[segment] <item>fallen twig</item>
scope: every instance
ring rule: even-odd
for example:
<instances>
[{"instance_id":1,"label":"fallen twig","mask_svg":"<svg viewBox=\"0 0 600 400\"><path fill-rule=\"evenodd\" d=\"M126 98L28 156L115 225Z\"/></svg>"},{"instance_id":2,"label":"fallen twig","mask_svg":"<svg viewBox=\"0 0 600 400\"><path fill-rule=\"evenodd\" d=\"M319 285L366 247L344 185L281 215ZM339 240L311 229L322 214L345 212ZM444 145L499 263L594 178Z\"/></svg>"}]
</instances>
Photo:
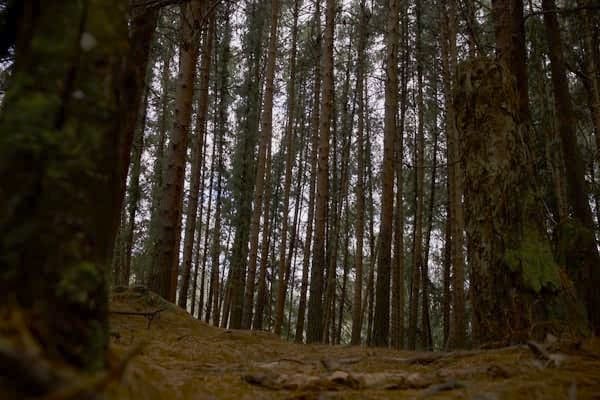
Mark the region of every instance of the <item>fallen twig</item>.
<instances>
[{"instance_id":1,"label":"fallen twig","mask_svg":"<svg viewBox=\"0 0 600 400\"><path fill-rule=\"evenodd\" d=\"M152 321L157 317L159 317L161 312L165 311L167 309L166 307L155 310L146 312L127 311L113 310L108 311L112 314L122 315L143 316L148 320L148 323L147 328L149 329Z\"/></svg>"}]
</instances>

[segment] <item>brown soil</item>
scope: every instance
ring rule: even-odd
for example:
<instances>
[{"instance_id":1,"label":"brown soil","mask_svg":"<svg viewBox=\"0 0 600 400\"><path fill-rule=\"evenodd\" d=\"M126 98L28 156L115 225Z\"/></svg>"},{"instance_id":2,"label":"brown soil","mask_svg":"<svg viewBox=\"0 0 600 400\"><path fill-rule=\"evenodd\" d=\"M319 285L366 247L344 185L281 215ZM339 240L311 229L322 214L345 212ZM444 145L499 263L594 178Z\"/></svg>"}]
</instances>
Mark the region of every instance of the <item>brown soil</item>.
<instances>
[{"instance_id":1,"label":"brown soil","mask_svg":"<svg viewBox=\"0 0 600 400\"><path fill-rule=\"evenodd\" d=\"M537 354L525 345L493 350L446 353L419 353L360 347L292 344L265 332L226 330L213 327L194 319L186 312L150 293L142 291L129 290L113 294L111 307L113 311L145 313L163 309L150 323L144 315L111 314L111 353L115 360L123 358L137 346L141 346L140 353L130 361L120 385L114 385L109 389L110 398L135 400L250 399L461 399L495 400L508 399L600 399L600 339L590 340L582 343L562 342L544 346L544 354Z\"/></svg>"}]
</instances>

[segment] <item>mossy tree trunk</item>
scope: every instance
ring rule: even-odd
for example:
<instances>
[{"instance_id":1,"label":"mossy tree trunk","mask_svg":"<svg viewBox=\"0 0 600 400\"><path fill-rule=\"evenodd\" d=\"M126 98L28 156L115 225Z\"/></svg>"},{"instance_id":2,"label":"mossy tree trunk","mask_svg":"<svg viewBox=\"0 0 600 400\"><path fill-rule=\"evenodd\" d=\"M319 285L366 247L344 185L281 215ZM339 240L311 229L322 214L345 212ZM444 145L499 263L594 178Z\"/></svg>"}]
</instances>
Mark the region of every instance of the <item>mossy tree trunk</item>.
<instances>
[{"instance_id":1,"label":"mossy tree trunk","mask_svg":"<svg viewBox=\"0 0 600 400\"><path fill-rule=\"evenodd\" d=\"M471 270L472 299L474 322L479 328L475 342L507 341L519 341L528 337L532 323L539 318L560 320L567 317L563 294L564 274L554 260L550 243L543 226L543 216L534 177L530 167L531 161L524 137L529 134L528 126L520 121L519 93L512 74L505 65L485 58L466 61L459 68L454 100L457 107L456 123L464 156L461 161L465 176L465 218Z\"/></svg>"},{"instance_id":2,"label":"mossy tree trunk","mask_svg":"<svg viewBox=\"0 0 600 400\"><path fill-rule=\"evenodd\" d=\"M24 1L24 7L32 12L24 16L21 25L29 28L18 36L14 72L2 104L0 119L0 293L3 315L21 315L41 349L40 358L58 361L86 370L97 370L104 367L108 340L108 330L106 280L121 208L123 177L119 156L130 149L121 147L117 117L126 99L120 96L122 77L121 62L128 48L127 2L118 0L104 1L93 0L85 2L58 2ZM15 375L10 384L15 388L39 394L51 390L52 382L37 382L9 367ZM3 330L0 338L19 350L18 337L6 336L10 330Z\"/></svg>"}]
</instances>

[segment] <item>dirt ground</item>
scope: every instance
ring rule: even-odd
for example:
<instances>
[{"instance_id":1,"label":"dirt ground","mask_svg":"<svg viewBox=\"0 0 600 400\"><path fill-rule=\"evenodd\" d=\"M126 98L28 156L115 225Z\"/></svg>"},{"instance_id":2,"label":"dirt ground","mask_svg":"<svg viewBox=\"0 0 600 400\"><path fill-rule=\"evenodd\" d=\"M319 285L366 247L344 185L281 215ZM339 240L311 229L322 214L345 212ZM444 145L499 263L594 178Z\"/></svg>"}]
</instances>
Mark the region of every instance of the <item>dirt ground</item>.
<instances>
[{"instance_id":1,"label":"dirt ground","mask_svg":"<svg viewBox=\"0 0 600 400\"><path fill-rule=\"evenodd\" d=\"M259 399L460 399L487 400L520 399L600 399L600 338L579 343L559 341L532 347L525 345L493 350L444 353L406 352L351 346L301 345L281 340L269 333L218 329L194 319L184 311L152 294L141 291L130 290L113 294L111 305L111 317L111 353L116 363L133 352L138 352L128 364L120 385L111 385L109 398L130 400ZM153 315L131 315L127 312L148 313L163 310Z\"/></svg>"}]
</instances>

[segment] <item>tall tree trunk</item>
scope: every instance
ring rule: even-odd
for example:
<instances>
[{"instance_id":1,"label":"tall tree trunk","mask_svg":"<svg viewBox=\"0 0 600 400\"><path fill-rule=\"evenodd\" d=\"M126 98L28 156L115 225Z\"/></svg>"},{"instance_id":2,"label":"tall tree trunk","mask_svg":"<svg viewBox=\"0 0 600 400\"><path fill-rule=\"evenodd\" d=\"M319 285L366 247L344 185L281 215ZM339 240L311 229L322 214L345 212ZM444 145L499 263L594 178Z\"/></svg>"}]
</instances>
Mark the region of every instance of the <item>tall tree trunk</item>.
<instances>
[{"instance_id":1,"label":"tall tree trunk","mask_svg":"<svg viewBox=\"0 0 600 400\"><path fill-rule=\"evenodd\" d=\"M316 46L316 59L315 67L311 122L311 141L307 141L306 147L311 146L311 151L305 153L310 154L310 171L309 194L308 212L305 238L303 250L303 261L302 276L299 302L295 336L295 342L300 343L303 339L306 305L308 286L310 256L312 240L315 206L315 199L316 195L315 191L317 171L317 160L319 137L318 138L319 115L319 105L321 81L320 80L320 48ZM319 4L317 1L314 21L315 25L315 35L318 43L320 36L319 29L320 19Z\"/></svg>"},{"instance_id":2,"label":"tall tree trunk","mask_svg":"<svg viewBox=\"0 0 600 400\"><path fill-rule=\"evenodd\" d=\"M251 327L253 310L256 272L256 266L259 240L260 222L263 206L266 156L266 152L272 138L272 116L275 67L277 56L277 36L279 12L279 0L271 0L271 21L265 78L265 84L261 125L261 140L258 153L252 217L251 222L249 240L250 245L244 302L241 323L238 327L237 317L232 320L232 329L241 327L247 329Z\"/></svg>"},{"instance_id":3,"label":"tall tree trunk","mask_svg":"<svg viewBox=\"0 0 600 400\"><path fill-rule=\"evenodd\" d=\"M119 114L126 106L138 109L139 104L128 104L118 94L123 82L122 61L128 51L127 4L123 1L113 0L99 3L23 1L23 7L36 7L36 13L23 18L22 24L29 28L26 36L18 32L12 76L0 109L0 252L0 312L3 316L0 338L3 344L2 379L0 383L0 397L17 398L42 397L67 384L57 371L42 369L43 377L23 368L22 345L15 342L29 335L25 348L50 365L61 365L88 372L105 369L109 339L108 318L107 276L121 210L121 189L126 184L120 157L130 152L119 136ZM92 397L91 389L81 395Z\"/></svg>"},{"instance_id":4,"label":"tall tree trunk","mask_svg":"<svg viewBox=\"0 0 600 400\"><path fill-rule=\"evenodd\" d=\"M284 185L284 194L282 210L283 219L282 224L280 242L280 254L278 271L279 275L278 293L275 312L274 333L280 336L284 315L285 295L287 287L287 283L285 270L286 264L285 250L289 225L289 220L287 216L289 211L289 203L294 157L294 139L295 107L296 61L299 6L300 8L299 0L294 1L293 15L292 40L290 56L290 74L288 86L287 124L285 133L286 163Z\"/></svg>"},{"instance_id":5,"label":"tall tree trunk","mask_svg":"<svg viewBox=\"0 0 600 400\"><path fill-rule=\"evenodd\" d=\"M182 5L181 16L182 41L180 48L180 68L175 98L175 119L166 158L165 176L161 193L157 239L154 260L159 276L151 286L157 293L169 301L174 302L176 293L179 259L179 249L184 177L189 130L192 108L193 87L199 48L198 41L198 33L202 23L202 12L205 4L205 0L191 0L189 4Z\"/></svg>"},{"instance_id":6,"label":"tall tree trunk","mask_svg":"<svg viewBox=\"0 0 600 400\"><path fill-rule=\"evenodd\" d=\"M549 47L550 66L552 83L554 90L554 100L567 177L567 190L569 206L572 210L577 227L576 231L578 236L576 248L569 248L566 255L573 279L586 305L589 321L594 332L600 335L600 292L596 289L600 278L600 258L594 233L594 222L589 203L588 193L585 180L585 167L578 148L573 110L571 102L560 34L560 29L556 14L556 6L554 0L543 0L542 4L544 21ZM572 238L560 238L565 242ZM570 233L562 232L567 235Z\"/></svg>"},{"instance_id":7,"label":"tall tree trunk","mask_svg":"<svg viewBox=\"0 0 600 400\"><path fill-rule=\"evenodd\" d=\"M424 259L422 271L422 318L423 344L424 348L429 351L433 351L433 343L431 323L430 319L429 276L429 258L431 238L433 226L434 214L436 206L436 193L438 138L437 115L437 104L433 104L432 116L433 126L433 140L432 163L430 181L430 193L428 209L428 215L427 232L425 238ZM437 76L435 76L436 70L434 66L434 75L432 78L432 95L433 99L437 99Z\"/></svg>"},{"instance_id":8,"label":"tall tree trunk","mask_svg":"<svg viewBox=\"0 0 600 400\"><path fill-rule=\"evenodd\" d=\"M247 49L248 69L243 86L244 100L240 111L243 116L240 123L241 136L237 142L232 162L234 177L232 181L234 200L236 210L233 222L235 230L231 260L231 312L232 327L241 327L245 297L246 270L248 265L248 247L252 214L252 203L256 180L257 165L255 152L256 142L260 133L260 120L261 88L262 83L261 74L262 68L263 34L267 12L263 9L268 2L260 0L256 0L249 5L246 17L248 24L248 29L244 38L244 44Z\"/></svg>"},{"instance_id":9,"label":"tall tree trunk","mask_svg":"<svg viewBox=\"0 0 600 400\"><path fill-rule=\"evenodd\" d=\"M377 283L373 338L375 346L388 346L389 330L391 263L391 251L393 216L394 156L398 103L397 94L398 88L397 53L399 37L398 33L399 19L399 0L387 0L388 14L385 38L386 46L386 62L384 137L383 160L381 218L379 235L380 245L377 267Z\"/></svg>"},{"instance_id":10,"label":"tall tree trunk","mask_svg":"<svg viewBox=\"0 0 600 400\"><path fill-rule=\"evenodd\" d=\"M417 88L416 100L417 114L417 131L415 136L413 165L414 163L414 180L415 184L414 195L414 213L413 240L412 248L413 250L410 293L408 338L408 349L412 350L416 349L419 301L419 292L421 289L421 271L424 267L423 262L423 222L424 188L424 132L423 117L424 113L423 88L423 59L421 38L422 32L421 2L416 0L416 56Z\"/></svg>"},{"instance_id":11,"label":"tall tree trunk","mask_svg":"<svg viewBox=\"0 0 600 400\"><path fill-rule=\"evenodd\" d=\"M319 126L319 140L317 186L313 259L308 312L307 337L307 342L311 343L323 341L323 300L322 296L323 286L323 272L326 261L325 254L325 244L328 197L328 176L329 138L332 120L334 83L333 78L333 50L336 7L335 0L326 0L326 22L323 40L322 55L322 77L323 93L321 101L321 108Z\"/></svg>"},{"instance_id":12,"label":"tall tree trunk","mask_svg":"<svg viewBox=\"0 0 600 400\"><path fill-rule=\"evenodd\" d=\"M352 311L352 321L351 344L355 345L359 345L361 341L362 321L362 311L361 307L362 303L363 269L363 262L364 256L363 252L365 223L365 190L364 186L365 180L364 133L365 117L364 119L365 109L364 87L365 73L365 51L367 40L367 28L368 18L366 10L365 0L361 0L360 5L360 15L356 75L356 94L358 97L358 116L356 153L357 163L356 203L356 218L355 229L356 243L355 266L355 278Z\"/></svg>"},{"instance_id":13,"label":"tall tree trunk","mask_svg":"<svg viewBox=\"0 0 600 400\"><path fill-rule=\"evenodd\" d=\"M444 8L440 11L446 16L442 26L445 34L441 35L442 65L444 96L446 106L445 127L447 139L448 176L449 198L450 253L452 274L451 282L452 290L451 296L452 310L449 337L447 345L450 348L461 348L465 346L466 325L465 318L465 305L464 282L465 278L464 245L464 219L462 199L463 191L463 174L460 159L458 132L454 123L456 112L453 96L455 81L457 55L456 42L457 29L456 8L456 0L449 0L447 12ZM478 328L474 326L474 331Z\"/></svg>"},{"instance_id":14,"label":"tall tree trunk","mask_svg":"<svg viewBox=\"0 0 600 400\"><path fill-rule=\"evenodd\" d=\"M187 218L185 226L185 230L182 265L183 275L182 282L179 294L178 305L182 308L186 309L188 296L191 271L194 236L196 229L197 212L199 207L198 200L199 191L203 189L201 183L201 179L203 166L200 165L204 144L206 139L209 97L209 87L210 69L213 50L213 42L216 19L216 10L211 10L209 18L208 30L205 35L204 44L202 51L202 60L200 68L200 91L198 99L198 108L196 116L196 123L195 136L192 143L192 149L191 172L189 193L187 203ZM194 292L191 296L195 296Z\"/></svg>"},{"instance_id":15,"label":"tall tree trunk","mask_svg":"<svg viewBox=\"0 0 600 400\"><path fill-rule=\"evenodd\" d=\"M162 57L160 106L158 126L158 136L154 151L154 161L152 171L151 204L150 209L150 222L149 233L144 245L144 251L150 260L147 267L147 277L143 280L148 286L156 280L158 271L154 268L158 266L153 263L152 257L156 244L156 239L158 228L160 197L164 174L164 153L167 136L169 117L170 111L169 102L171 78L170 67L173 54L173 49L169 42Z\"/></svg>"},{"instance_id":16,"label":"tall tree trunk","mask_svg":"<svg viewBox=\"0 0 600 400\"><path fill-rule=\"evenodd\" d=\"M261 248L261 261L259 271L259 276L258 289L256 301L256 311L254 315L253 326L254 330L259 330L263 329L264 309L267 304L267 295L266 278L268 266L268 261L269 249L271 244L270 239L273 224L270 220L271 216L271 199L269 195L264 202L264 220L262 241ZM271 144L269 141L267 152L266 169L267 173L265 185L265 192L270 194L272 189L271 178ZM273 218L276 218L277 211L273 212Z\"/></svg>"},{"instance_id":17,"label":"tall tree trunk","mask_svg":"<svg viewBox=\"0 0 600 400\"><path fill-rule=\"evenodd\" d=\"M405 121L406 117L408 89L408 73L410 59L409 40L409 20L407 3L403 3L401 12L402 18L401 23L402 47L400 103L401 101L395 149L396 195L396 201L394 215L394 242L392 276L392 304L391 327L391 347L396 348L403 348L405 327L404 318L405 293L404 232L404 167L403 162Z\"/></svg>"},{"instance_id":18,"label":"tall tree trunk","mask_svg":"<svg viewBox=\"0 0 600 400\"><path fill-rule=\"evenodd\" d=\"M525 149L524 136L528 134L526 125L522 125L518 100L518 89L506 64L486 59L476 59L461 65L454 97L457 105L456 121L464 149L462 161L465 178L465 204L470 263L474 321L479 328L475 341L481 343L492 341L513 342L528 339L533 318L556 315L558 310L574 309L569 306L571 293L567 289L570 283L564 284L564 273L555 262L543 222L542 211L537 196L536 182L529 169L531 154ZM578 318L570 312L555 317L570 324Z\"/></svg>"}]
</instances>

